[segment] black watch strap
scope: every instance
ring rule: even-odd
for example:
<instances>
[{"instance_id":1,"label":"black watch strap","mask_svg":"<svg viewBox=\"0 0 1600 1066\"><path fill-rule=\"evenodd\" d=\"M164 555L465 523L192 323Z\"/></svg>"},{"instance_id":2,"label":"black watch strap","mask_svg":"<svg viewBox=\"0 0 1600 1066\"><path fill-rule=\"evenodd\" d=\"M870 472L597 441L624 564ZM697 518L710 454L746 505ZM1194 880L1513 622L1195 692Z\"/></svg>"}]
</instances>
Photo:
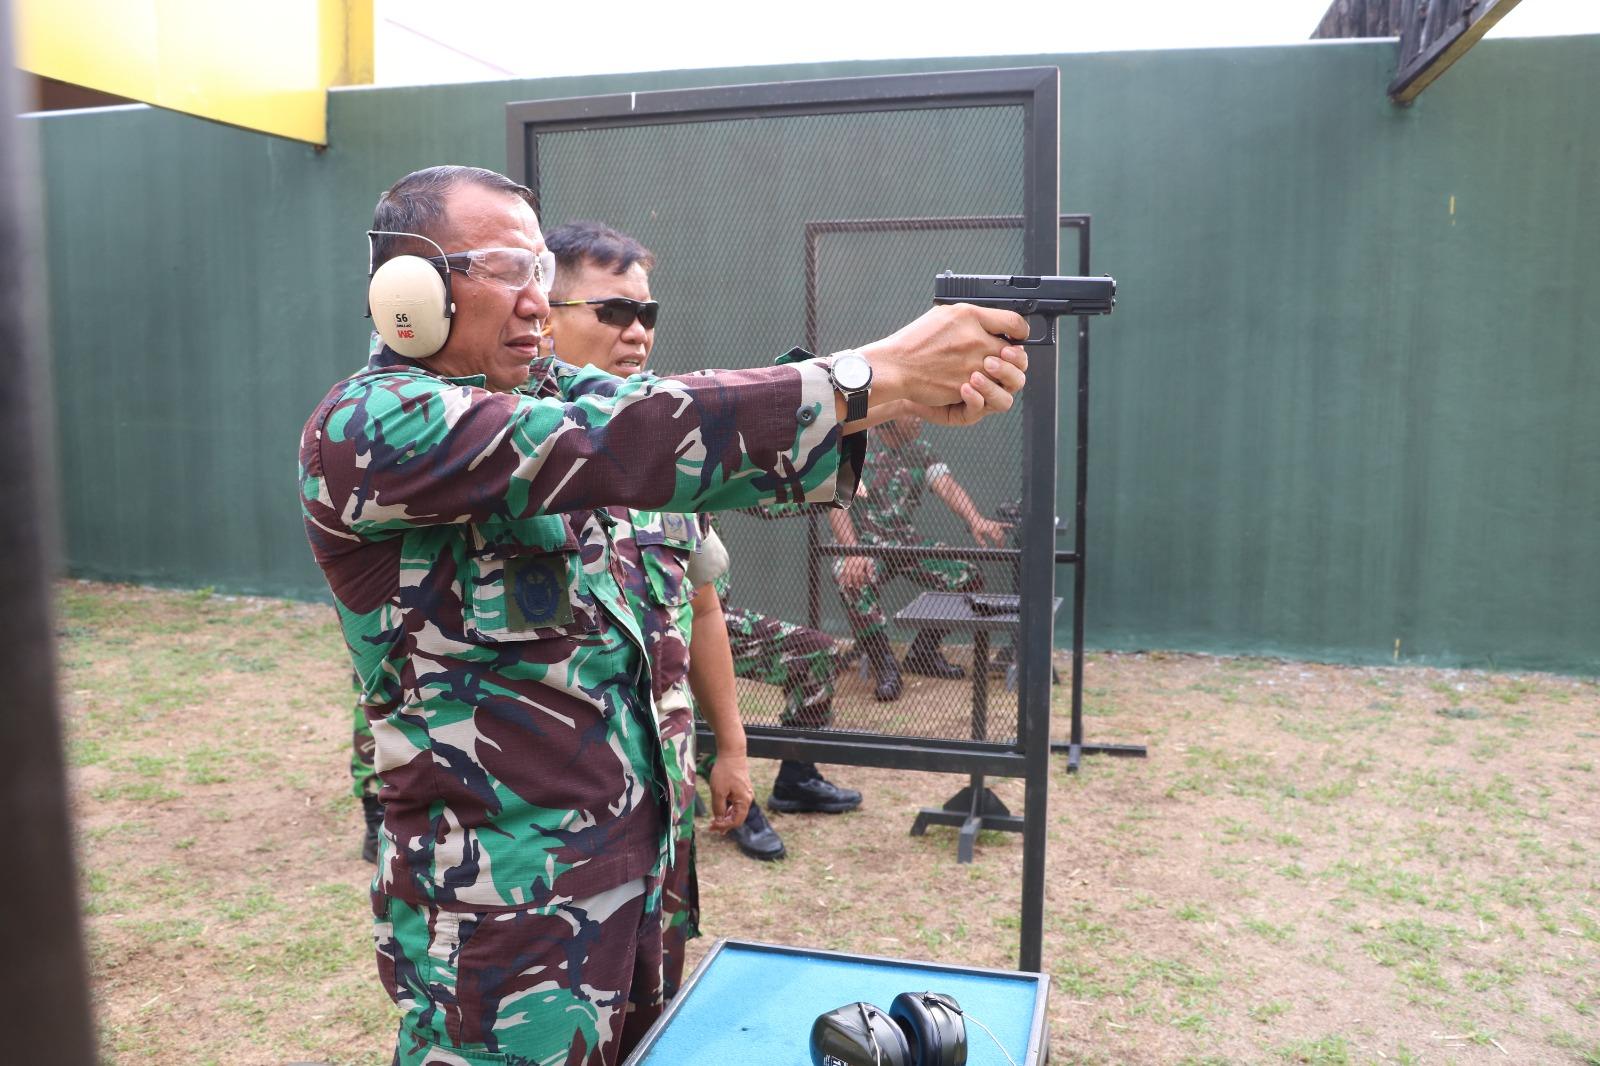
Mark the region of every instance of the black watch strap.
<instances>
[{"instance_id":1,"label":"black watch strap","mask_svg":"<svg viewBox=\"0 0 1600 1066\"><path fill-rule=\"evenodd\" d=\"M863 419L867 416L869 400L869 390L864 388L846 395L846 420L854 422Z\"/></svg>"}]
</instances>

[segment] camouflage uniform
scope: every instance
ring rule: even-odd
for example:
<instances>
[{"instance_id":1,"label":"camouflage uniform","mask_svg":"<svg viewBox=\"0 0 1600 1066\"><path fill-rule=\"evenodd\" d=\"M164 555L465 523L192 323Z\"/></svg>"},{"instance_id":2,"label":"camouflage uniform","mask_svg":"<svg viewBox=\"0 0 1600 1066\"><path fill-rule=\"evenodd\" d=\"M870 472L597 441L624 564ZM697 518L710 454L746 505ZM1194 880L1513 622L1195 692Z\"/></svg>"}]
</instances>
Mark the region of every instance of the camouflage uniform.
<instances>
[{"instance_id":1,"label":"camouflage uniform","mask_svg":"<svg viewBox=\"0 0 1600 1066\"><path fill-rule=\"evenodd\" d=\"M696 792L694 706L688 683L688 648L692 618L693 585L683 579L679 592L670 597L633 598L642 626L668 620L675 629L675 639L661 639L660 645L671 645L675 653L652 664L667 689L657 701L657 722L664 747L672 855L661 886L662 970L662 999L671 1000L681 984L689 940L700 936L698 879L694 858L694 808ZM634 536L651 540L658 529L665 538L678 537L698 550L699 530L692 515L627 512L639 532ZM670 598L672 610L663 614L649 605Z\"/></svg>"},{"instance_id":2,"label":"camouflage uniform","mask_svg":"<svg viewBox=\"0 0 1600 1066\"><path fill-rule=\"evenodd\" d=\"M352 749L350 767L352 782L352 796L361 800L377 797L381 784L375 769L375 742L364 704L361 699L362 687L359 675L352 673L352 683L355 696L352 707ZM383 344L379 334L374 330L369 336L369 360L382 350Z\"/></svg>"},{"instance_id":3,"label":"camouflage uniform","mask_svg":"<svg viewBox=\"0 0 1600 1066\"><path fill-rule=\"evenodd\" d=\"M911 520L928 485L941 476L949 476L949 469L920 438L895 447L874 433L866 448L866 460L858 496L850 513L860 545L945 547L941 542L920 537ZM938 559L900 560L888 557L875 557L876 580L863 583L853 594L840 583L840 594L852 631L858 640L886 632L887 622L880 603L879 585L900 574L924 588L941 591L975 592L983 588L982 571L969 561ZM842 574L843 559L835 562L836 579Z\"/></svg>"},{"instance_id":4,"label":"camouflage uniform","mask_svg":"<svg viewBox=\"0 0 1600 1066\"><path fill-rule=\"evenodd\" d=\"M360 678L353 676L352 680L356 690L356 697L353 702L352 747L350 766L352 781L351 794L357 798L376 797L381 786L375 767L375 742L365 708L360 697Z\"/></svg>"},{"instance_id":5,"label":"camouflage uniform","mask_svg":"<svg viewBox=\"0 0 1600 1066\"><path fill-rule=\"evenodd\" d=\"M695 748L691 711L689 731L677 741L674 764L669 765L668 776L673 782L675 802L680 782L686 787L686 805L680 809L674 801L672 816L672 862L663 879L661 910L663 967L662 988L664 1001L671 1001L681 984L686 965L688 941L701 936L699 898L694 836ZM685 680L661 702L679 704L687 711L691 706Z\"/></svg>"},{"instance_id":6,"label":"camouflage uniform","mask_svg":"<svg viewBox=\"0 0 1600 1066\"><path fill-rule=\"evenodd\" d=\"M641 536L625 506L707 511L779 500L849 498L860 463L858 438L839 443L832 388L823 367L804 365L662 379L559 369L548 398L485 391L483 378L445 379L385 349L329 392L306 426L300 447L302 506L314 555L329 582L373 730L386 817L373 897L380 975L403 1012L396 1063L613 1063L660 1009L660 883L671 856L667 726L656 721L666 663L688 660L665 598L682 595L685 547Z\"/></svg>"}]
</instances>

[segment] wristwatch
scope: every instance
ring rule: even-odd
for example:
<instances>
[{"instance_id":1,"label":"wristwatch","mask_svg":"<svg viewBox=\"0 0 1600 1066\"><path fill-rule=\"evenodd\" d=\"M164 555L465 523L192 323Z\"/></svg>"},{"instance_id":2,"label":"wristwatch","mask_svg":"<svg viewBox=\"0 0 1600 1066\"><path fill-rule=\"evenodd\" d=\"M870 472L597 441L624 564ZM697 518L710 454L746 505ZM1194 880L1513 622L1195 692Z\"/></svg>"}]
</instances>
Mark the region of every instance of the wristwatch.
<instances>
[{"instance_id":1,"label":"wristwatch","mask_svg":"<svg viewBox=\"0 0 1600 1066\"><path fill-rule=\"evenodd\" d=\"M873 373L870 363L857 350L851 349L837 353L833 358L829 373L833 386L846 400L846 421L856 421L866 417Z\"/></svg>"}]
</instances>

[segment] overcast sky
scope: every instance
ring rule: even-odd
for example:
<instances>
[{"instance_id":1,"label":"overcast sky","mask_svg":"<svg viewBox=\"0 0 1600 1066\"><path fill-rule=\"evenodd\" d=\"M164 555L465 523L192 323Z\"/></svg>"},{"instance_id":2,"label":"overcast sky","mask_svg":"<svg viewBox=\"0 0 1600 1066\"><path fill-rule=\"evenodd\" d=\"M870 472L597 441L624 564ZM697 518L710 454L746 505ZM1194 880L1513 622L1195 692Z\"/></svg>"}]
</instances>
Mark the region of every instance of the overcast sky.
<instances>
[{"instance_id":1,"label":"overcast sky","mask_svg":"<svg viewBox=\"0 0 1600 1066\"><path fill-rule=\"evenodd\" d=\"M1278 44L1305 41L1332 0L1005 0L984 4L946 0L888 3L871 0L813 0L792 4L723 0L614 0L590 4L505 0L375 0L377 83L403 84L875 58L944 57ZM1600 0L1520 0L1489 36L1600 33Z\"/></svg>"}]
</instances>

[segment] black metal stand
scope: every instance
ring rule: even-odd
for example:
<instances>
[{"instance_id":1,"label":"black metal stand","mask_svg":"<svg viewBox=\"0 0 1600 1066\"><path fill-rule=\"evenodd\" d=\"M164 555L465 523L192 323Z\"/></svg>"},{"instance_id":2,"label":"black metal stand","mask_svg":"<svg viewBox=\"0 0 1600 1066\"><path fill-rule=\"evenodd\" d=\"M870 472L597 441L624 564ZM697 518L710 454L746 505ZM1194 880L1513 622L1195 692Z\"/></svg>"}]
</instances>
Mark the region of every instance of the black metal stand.
<instances>
[{"instance_id":1,"label":"black metal stand","mask_svg":"<svg viewBox=\"0 0 1600 1066\"><path fill-rule=\"evenodd\" d=\"M990 634L992 630L1016 633L1020 627L1020 597L924 591L895 616L897 622L919 629L966 630L973 634L972 657L971 733L973 741L988 741L988 709ZM1025 820L1012 814L1003 802L985 785L983 773L972 773L970 783L937 808L922 808L915 817L910 835L922 836L929 824L959 827L958 864L972 863L978 829L1023 832ZM1059 597L1052 599L1051 618L1062 601ZM985 611L974 609L974 602L984 604Z\"/></svg>"},{"instance_id":2,"label":"black metal stand","mask_svg":"<svg viewBox=\"0 0 1600 1066\"><path fill-rule=\"evenodd\" d=\"M984 775L973 774L968 785L960 790L939 808L922 808L915 817L910 835L923 836L929 824L959 827L958 864L972 863L977 832L981 829L1022 832L1025 819L1011 813L1002 801L984 785Z\"/></svg>"},{"instance_id":3,"label":"black metal stand","mask_svg":"<svg viewBox=\"0 0 1600 1066\"><path fill-rule=\"evenodd\" d=\"M1089 373L1089 319L1085 316L1078 316L1076 453L1074 547L1071 552L1056 551L1056 563L1071 565L1074 571L1070 740L1066 742L1051 742L1051 754L1068 753L1068 773L1077 772L1082 754L1103 754L1128 757L1146 757L1147 751L1144 745L1084 744L1082 712L1086 567L1086 496L1088 464ZM1078 240L1078 273L1084 277L1090 275L1090 218L1086 215L1062 215L1061 224L1075 229Z\"/></svg>"}]
</instances>

